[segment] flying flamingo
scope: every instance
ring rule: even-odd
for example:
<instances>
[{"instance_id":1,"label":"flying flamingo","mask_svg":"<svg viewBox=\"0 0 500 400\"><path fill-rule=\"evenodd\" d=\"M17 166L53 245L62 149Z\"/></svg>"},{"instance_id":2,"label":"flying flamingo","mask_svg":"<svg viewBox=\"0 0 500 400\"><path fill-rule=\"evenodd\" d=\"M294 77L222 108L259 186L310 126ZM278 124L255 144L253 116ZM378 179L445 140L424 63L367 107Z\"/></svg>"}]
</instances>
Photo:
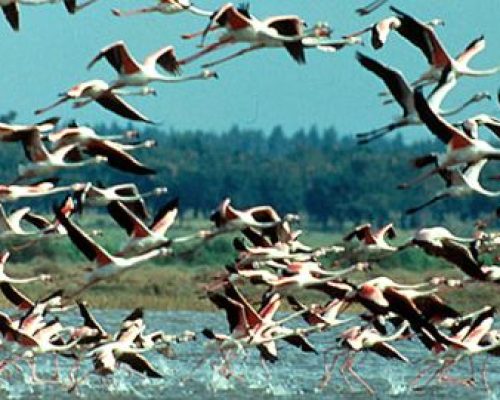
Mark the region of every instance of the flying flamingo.
<instances>
[{"instance_id":1,"label":"flying flamingo","mask_svg":"<svg viewBox=\"0 0 500 400\"><path fill-rule=\"evenodd\" d=\"M205 47L196 54L179 61L180 66L189 63L204 55L212 52L219 48L240 42L251 43L249 47L218 61L207 64L211 65L237 57L252 51L267 47L284 47L295 61L300 64L305 63L304 48L301 39L315 35L319 32L314 27L311 31L304 30L304 23L298 16L279 16L271 17L261 21L249 13L248 7L235 7L230 3L226 3L213 14L207 27L201 32L183 35L183 39L190 39L201 34L204 38L209 31L223 28L227 31L214 43ZM320 34L329 34L331 29L320 30Z\"/></svg>"},{"instance_id":2,"label":"flying flamingo","mask_svg":"<svg viewBox=\"0 0 500 400\"><path fill-rule=\"evenodd\" d=\"M52 4L60 0L3 0L0 5L7 21L11 27L15 31L19 31L20 25L19 5L28 5L35 6L47 4ZM63 0L66 8L69 13L72 14L92 4L98 0L88 0L80 5L76 5L76 0Z\"/></svg>"},{"instance_id":3,"label":"flying flamingo","mask_svg":"<svg viewBox=\"0 0 500 400\"><path fill-rule=\"evenodd\" d=\"M61 169L68 169L79 168L91 164L97 164L108 160L106 157L101 155L85 160L78 162L67 162L64 160L70 151L74 150L77 145L69 145L61 148L53 152L49 152L42 142L39 131L31 131L24 136L22 140L25 154L30 163L24 164L19 164L18 169L18 177L16 181L35 177L46 174L51 174Z\"/></svg>"},{"instance_id":4,"label":"flying flamingo","mask_svg":"<svg viewBox=\"0 0 500 400\"><path fill-rule=\"evenodd\" d=\"M468 118L462 122L456 125L460 126L469 137L476 139L479 137L478 131L480 126L483 126L490 130L494 135L500 138L500 119L486 114L479 114L472 117Z\"/></svg>"},{"instance_id":5,"label":"flying flamingo","mask_svg":"<svg viewBox=\"0 0 500 400\"><path fill-rule=\"evenodd\" d=\"M86 183L77 183L72 185L72 189L75 190L76 208L80 213L83 209L84 205L92 207L101 207L106 206L112 201L120 201L137 216L145 220L149 217L144 198L152 196L159 196L168 192L167 187L157 187L150 191L146 192L140 193L136 185L131 183L120 184L106 187L98 181L95 185L90 182Z\"/></svg>"},{"instance_id":6,"label":"flying flamingo","mask_svg":"<svg viewBox=\"0 0 500 400\"><path fill-rule=\"evenodd\" d=\"M118 74L118 79L112 82L108 90L114 90L126 86L145 86L154 81L170 83L182 82L192 80L203 80L211 78L217 78L217 74L213 71L205 70L198 74L188 76L170 77L160 74L156 69L156 64L160 65L163 69L172 74L176 74L180 73L179 64L175 56L174 49L171 45L164 47L147 56L142 64L138 63L129 52L123 41L117 41L103 48L91 61L87 67L89 69L98 61L104 57L115 70Z\"/></svg>"},{"instance_id":7,"label":"flying flamingo","mask_svg":"<svg viewBox=\"0 0 500 400\"><path fill-rule=\"evenodd\" d=\"M59 117L55 117L33 124L12 124L4 123L0 122L0 141L9 142L21 141L25 135L27 133L34 130L44 133L50 131L54 129L58 123L60 119Z\"/></svg>"},{"instance_id":8,"label":"flying flamingo","mask_svg":"<svg viewBox=\"0 0 500 400\"><path fill-rule=\"evenodd\" d=\"M76 147L85 153L102 159L106 159L107 163L112 167L125 172L142 175L154 174L156 171L146 166L129 154L125 150L143 147L148 148L156 146L156 141L152 140L146 141L141 144L132 145L119 143L105 138L101 138L92 128L81 126L77 126L67 128L59 132L54 133L48 136L50 141L55 141L53 153L61 152L65 151L70 152ZM80 151L72 152L73 159L77 159L81 158Z\"/></svg>"},{"instance_id":9,"label":"flying flamingo","mask_svg":"<svg viewBox=\"0 0 500 400\"><path fill-rule=\"evenodd\" d=\"M132 91L124 89L118 89L110 90L109 84L101 80L93 79L95 80L86 81L74 86L65 92L60 94L58 100L50 105L36 110L34 114L39 115L59 105L68 101L73 101L73 108L79 108L89 104L94 101L104 108L127 119L149 123L153 123L150 119L146 117L129 104L123 100L121 96L128 96L135 95L144 96L152 94L156 96L156 91L152 88L146 86L137 91Z\"/></svg>"},{"instance_id":10,"label":"flying flamingo","mask_svg":"<svg viewBox=\"0 0 500 400\"><path fill-rule=\"evenodd\" d=\"M375 74L383 80L396 100L403 110L403 115L391 123L381 128L376 129L363 133L359 133L356 135L359 139L359 144L365 144L371 141L382 137L396 129L408 126L422 124L415 108L413 96L413 90L401 72L381 63L358 52L355 56L362 66ZM441 104L448 93L453 89L456 84L456 78L448 70L444 70L440 82L429 97L428 102L429 106L437 113L443 116L453 115L461 111L471 104L487 99L491 99L491 96L485 92L478 93L462 104L452 109L446 110L441 108Z\"/></svg>"},{"instance_id":11,"label":"flying flamingo","mask_svg":"<svg viewBox=\"0 0 500 400\"><path fill-rule=\"evenodd\" d=\"M464 76L479 77L492 75L500 72L500 66L495 67L487 70L475 70L468 67L468 62L478 53L484 49L485 45L484 35L471 42L460 56L455 59L449 55L432 28L418 20L392 6L389 8L397 14L401 24L397 31L401 35L422 51L431 67L428 71L420 76L412 85L423 84L428 84L439 81L442 71L446 68L450 68L457 77Z\"/></svg>"},{"instance_id":12,"label":"flying flamingo","mask_svg":"<svg viewBox=\"0 0 500 400\"><path fill-rule=\"evenodd\" d=\"M119 9L112 9L112 13L116 16L122 17L123 16L128 16L152 13L159 13L169 15L184 12L189 12L195 15L200 16L207 17L211 17L213 13L210 11L206 11L198 8L193 5L190 0L158 0L157 4L153 6L137 9L124 11Z\"/></svg>"},{"instance_id":13,"label":"flying flamingo","mask_svg":"<svg viewBox=\"0 0 500 400\"><path fill-rule=\"evenodd\" d=\"M344 242L350 242L355 236L359 241L358 246L352 250L353 255L376 261L397 251L397 248L391 245L386 242L386 237L392 239L396 237L396 232L392 223L390 223L376 231L372 229L371 224L365 224L355 227L355 229L343 237Z\"/></svg>"},{"instance_id":14,"label":"flying flamingo","mask_svg":"<svg viewBox=\"0 0 500 400\"><path fill-rule=\"evenodd\" d=\"M153 222L149 226L126 207L120 201L111 201L108 206L108 211L112 217L121 227L125 229L129 237L129 240L120 251L119 255L138 254L158 247L169 246L177 240L175 239L168 239L165 235L168 230L174 223L178 212L178 198L174 198L163 205L158 211L154 218Z\"/></svg>"},{"instance_id":15,"label":"flying flamingo","mask_svg":"<svg viewBox=\"0 0 500 400\"><path fill-rule=\"evenodd\" d=\"M354 32L350 34L345 35L342 37L346 39L350 38L357 37L369 31L371 35L371 44L374 49L377 50L383 47L388 39L390 32L394 30L398 31L401 25L401 20L396 16L392 16L383 19L378 22L371 25L359 31ZM426 23L427 26L431 27L435 27L440 25L444 25L444 21L440 19L436 18Z\"/></svg>"},{"instance_id":16,"label":"flying flamingo","mask_svg":"<svg viewBox=\"0 0 500 400\"><path fill-rule=\"evenodd\" d=\"M426 202L418 206L410 208L405 211L406 214L412 214L440 200L447 198L461 197L475 193L490 197L495 197L500 196L500 191L494 192L484 189L479 182L479 176L483 168L488 161L489 160L483 159L471 165L467 165L463 170L456 168L451 168L437 171L446 184L446 187L436 193L434 197Z\"/></svg>"},{"instance_id":17,"label":"flying flamingo","mask_svg":"<svg viewBox=\"0 0 500 400\"><path fill-rule=\"evenodd\" d=\"M387 359L396 359L405 363L409 363L409 359L388 343L403 338L408 326L408 322L403 322L397 331L392 334L387 336L383 336L375 329L368 327L355 326L344 331L340 336L338 346L347 350L347 354L343 364L340 368L341 374L345 377L347 384L349 382L343 373L345 369L360 383L361 383L370 394L374 395L375 391L353 368L356 354L362 351L369 351ZM325 387L331 377L330 371L335 365L338 358L341 354L335 355L330 367L325 366L325 374L321 381L321 387Z\"/></svg>"},{"instance_id":18,"label":"flying flamingo","mask_svg":"<svg viewBox=\"0 0 500 400\"><path fill-rule=\"evenodd\" d=\"M81 293L102 280L108 280L133 268L137 268L141 264L154 258L170 254L169 249L162 247L153 249L136 256L126 258L112 255L98 244L86 233L79 227L65 216L56 206L54 211L58 220L67 230L68 236L73 243L83 254L89 261L95 261L96 268L89 272L85 278L86 283L75 293L67 297L71 298Z\"/></svg>"},{"instance_id":19,"label":"flying flamingo","mask_svg":"<svg viewBox=\"0 0 500 400\"><path fill-rule=\"evenodd\" d=\"M102 343L86 354L93 358L94 368L94 372L100 375L108 375L114 373L117 367L119 362L125 363L139 373L143 373L152 378L163 378L162 374L157 371L140 353L145 352L147 349L138 348L134 346L135 339L141 334L145 327L143 320L143 312L140 308L133 311L122 323L121 328L113 341Z\"/></svg>"},{"instance_id":20,"label":"flying flamingo","mask_svg":"<svg viewBox=\"0 0 500 400\"><path fill-rule=\"evenodd\" d=\"M56 187L57 179L47 179L28 185L18 185L14 184L8 185L0 185L0 200L3 201L12 202L22 198L32 198L41 197L49 195L73 190L73 186L62 186Z\"/></svg>"},{"instance_id":21,"label":"flying flamingo","mask_svg":"<svg viewBox=\"0 0 500 400\"><path fill-rule=\"evenodd\" d=\"M29 278L15 278L5 275L5 265L7 261L11 254L7 251L0 254L0 282L4 282L12 284L21 284L33 282L38 281L46 282L51 280L53 278L47 274L41 274L37 276Z\"/></svg>"},{"instance_id":22,"label":"flying flamingo","mask_svg":"<svg viewBox=\"0 0 500 400\"><path fill-rule=\"evenodd\" d=\"M252 207L244 210L238 210L232 206L230 198L225 198L214 212L210 215L210 219L215 225L215 229L204 233L209 238L225 233L240 230L244 230L248 228L253 228L267 236L271 236L275 237L279 235L277 231L282 229L282 223L285 221L291 222L300 219L296 214L288 214L281 218L273 207L265 205Z\"/></svg>"},{"instance_id":23,"label":"flying flamingo","mask_svg":"<svg viewBox=\"0 0 500 400\"><path fill-rule=\"evenodd\" d=\"M432 163L436 165L433 169L421 175L407 183L400 185L399 188L404 189L429 177L443 169L449 167L459 164L471 164L479 161L483 159L493 159L500 160L500 150L492 146L487 142L483 140L471 138L463 132L446 121L435 112L425 99L421 88L417 88L414 92L414 97L415 107L420 118L431 132L448 147L445 154L438 154L432 153L417 159L413 162L418 169Z\"/></svg>"}]
</instances>

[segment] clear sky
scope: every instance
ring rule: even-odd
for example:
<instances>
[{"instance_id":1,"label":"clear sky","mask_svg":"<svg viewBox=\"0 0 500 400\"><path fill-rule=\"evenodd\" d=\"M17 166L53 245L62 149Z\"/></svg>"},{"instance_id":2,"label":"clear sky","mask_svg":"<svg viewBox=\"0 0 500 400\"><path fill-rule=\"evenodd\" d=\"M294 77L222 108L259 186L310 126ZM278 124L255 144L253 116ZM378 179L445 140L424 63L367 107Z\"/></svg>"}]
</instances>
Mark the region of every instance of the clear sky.
<instances>
[{"instance_id":1,"label":"clear sky","mask_svg":"<svg viewBox=\"0 0 500 400\"><path fill-rule=\"evenodd\" d=\"M411 81L427 68L425 60L419 51L397 35L393 35L384 49L375 52L369 46L346 49L336 54L308 50L306 66L298 66L283 49L268 49L250 54L216 67L221 79L175 85L156 83L159 97L145 98L130 98L130 102L153 120L162 121L162 128L224 130L236 123L245 128L262 128L267 131L280 123L289 132L316 124L320 129L334 124L340 133L347 134L383 125L399 114L397 106L382 106L376 93L384 88L383 83L360 66L353 57L356 49L402 70ZM195 53L197 41L182 41L180 34L204 28L206 20L187 13L168 16L152 15L117 18L110 13L111 8L134 8L154 4L151 0L120 1L100 0L95 4L73 16L67 14L62 4L39 6L21 6L21 31L15 34L1 17L0 24L0 46L2 57L2 112L14 109L19 113L18 122L32 122L37 120L32 111L53 101L58 93L81 81L98 78L110 81L115 77L114 70L105 62L100 62L89 72L85 66L103 46L120 39L124 40L139 61L146 55L164 45L173 44L180 58ZM454 56L476 36L486 34L488 48L471 62L471 66L480 69L500 64L500 5L498 0L393 0L393 4L423 20L440 17L446 20L446 26L437 28L442 40ZM358 17L353 11L370 0L260 0L251 2L251 12L260 18L282 14L298 14L311 25L317 20L328 21L338 36L364 27L390 14L387 5L367 17ZM450 107L478 90L487 90L494 94L500 85L500 74L493 77L480 79L462 78L443 106ZM66 105L46 116L59 115L66 119L75 118L82 123L125 121L94 105L78 110ZM229 53L245 45L237 45L228 50L221 51L183 68L186 74L198 72L202 63ZM460 116L472 115L479 112L498 113L498 105L494 102L474 106ZM223 1L197 0L197 6L211 10L217 8ZM412 136L425 134L423 130L411 128L406 131Z\"/></svg>"}]
</instances>

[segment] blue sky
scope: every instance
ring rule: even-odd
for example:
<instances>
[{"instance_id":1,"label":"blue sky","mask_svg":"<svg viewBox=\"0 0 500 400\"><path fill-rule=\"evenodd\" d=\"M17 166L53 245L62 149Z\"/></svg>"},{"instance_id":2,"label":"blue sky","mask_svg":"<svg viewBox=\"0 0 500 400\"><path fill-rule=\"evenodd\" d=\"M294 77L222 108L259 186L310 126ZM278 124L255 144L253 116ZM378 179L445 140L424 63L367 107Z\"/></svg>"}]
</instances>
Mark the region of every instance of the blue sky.
<instances>
[{"instance_id":1,"label":"blue sky","mask_svg":"<svg viewBox=\"0 0 500 400\"><path fill-rule=\"evenodd\" d=\"M349 48L335 55L309 50L305 67L295 64L283 49L269 49L253 53L216 67L221 79L202 82L192 82L180 85L156 83L159 96L150 98L131 98L130 102L151 118L162 123L162 128L226 130L236 123L245 128L261 128L267 131L279 123L289 132L316 124L320 129L334 124L340 133L347 134L384 125L400 112L396 106L382 106L376 93L384 88L382 82L359 66L354 58L355 48ZM146 55L164 45L173 44L180 58L194 53L197 41L183 41L179 35L205 27L205 19L187 14L167 16L153 15L118 18L111 15L110 8L133 8L154 4L147 0L122 1L102 0L74 16L67 14L62 4L47 5L42 7L21 6L21 32L13 33L5 21L0 21L0 47L2 55L2 109L18 111L18 122L38 121L32 111L53 101L58 93L81 81L97 78L114 80L114 70L103 61L88 72L85 67L101 47L120 39L125 40L133 54L140 60ZM480 69L500 64L500 39L498 21L500 10L498 0L461 1L453 0L395 0L391 3L423 20L440 17L446 20L446 26L438 28L440 37L452 54L457 54L471 40L481 34L486 34L488 48L471 62L471 66ZM361 28L390 14L387 6L366 17L358 17L353 10L359 6L366 4L369 0L290 0L284 1L263 0L251 2L251 11L258 17L296 13L311 24L319 20L328 21L338 36ZM425 60L419 51L394 34L383 49L376 52L367 46L359 49L367 54L404 71L409 79L414 79L427 68ZM488 90L495 94L500 84L500 74L490 78L478 79L462 78L443 106L450 107L478 90ZM65 105L46 116L59 115L66 119L75 118L82 123L125 121L93 105L77 110ZM200 64L236 50L244 45L237 45L204 58L183 68L186 74L198 72ZM481 112L498 113L498 106L493 102L474 106L457 118ZM223 2L198 0L196 4L201 8L214 9ZM425 130L410 127L405 132L410 137L423 137Z\"/></svg>"}]
</instances>

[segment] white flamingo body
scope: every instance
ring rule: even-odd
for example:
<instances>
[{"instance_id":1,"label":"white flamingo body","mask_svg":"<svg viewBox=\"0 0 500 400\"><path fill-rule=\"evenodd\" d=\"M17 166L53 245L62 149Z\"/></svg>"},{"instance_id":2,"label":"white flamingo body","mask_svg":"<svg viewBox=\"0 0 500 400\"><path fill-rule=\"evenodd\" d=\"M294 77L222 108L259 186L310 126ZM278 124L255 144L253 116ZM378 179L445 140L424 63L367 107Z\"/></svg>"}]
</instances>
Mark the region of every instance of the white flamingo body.
<instances>
[{"instance_id":1,"label":"white flamingo body","mask_svg":"<svg viewBox=\"0 0 500 400\"><path fill-rule=\"evenodd\" d=\"M99 53L89 64L87 68L89 69L104 56L112 66L118 72L118 79L111 84L111 90L125 86L146 86L150 83L156 81L171 83L181 82L190 80L207 79L218 76L215 72L207 70L202 71L201 73L189 76L171 77L159 73L156 68L157 64L161 65L167 72L176 74L179 73L179 64L176 60L174 50L172 46L167 46L149 55L145 58L143 63L138 63L129 52L123 41L118 41L102 49Z\"/></svg>"}]
</instances>

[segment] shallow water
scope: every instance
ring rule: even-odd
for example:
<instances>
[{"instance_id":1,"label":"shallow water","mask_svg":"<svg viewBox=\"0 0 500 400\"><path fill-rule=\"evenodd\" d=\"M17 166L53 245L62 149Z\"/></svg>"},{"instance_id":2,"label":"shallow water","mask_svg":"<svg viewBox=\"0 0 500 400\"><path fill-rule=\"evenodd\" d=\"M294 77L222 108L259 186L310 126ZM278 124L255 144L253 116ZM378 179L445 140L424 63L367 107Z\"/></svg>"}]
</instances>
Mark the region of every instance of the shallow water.
<instances>
[{"instance_id":1,"label":"shallow water","mask_svg":"<svg viewBox=\"0 0 500 400\"><path fill-rule=\"evenodd\" d=\"M165 398L174 399L205 398L249 399L278 397L318 399L322 398L351 399L364 399L369 396L362 386L350 377L352 388L347 385L339 374L338 367L333 370L333 375L327 387L321 390L317 388L324 371L323 350L333 345L335 336L342 328L310 337L319 351L319 355L303 353L283 342L279 347L279 360L265 370L260 363L256 349L250 349L247 354L236 354L231 362L232 377L228 379L220 373L221 358L207 346L207 341L200 334L198 341L174 345L175 359L169 359L156 352L145 353L145 357L164 375L164 379L151 379L140 376L123 367L111 377L105 379L91 375L81 383L76 391L68 393L67 388L70 384L68 373L73 361L60 358L60 369L63 384L36 384L31 381L28 366L23 362L19 363L24 373L19 372L11 365L0 374L0 398L23 399L61 399L79 397L106 399L134 399ZM399 343L395 346L411 360L411 365L395 361L389 362L373 354L359 355L355 369L376 390L378 398L438 399L458 398L497 399L500 392L500 359L491 356L488 363L488 382L492 391L486 391L481 379L480 369L485 356L475 358L477 387L472 388L445 383L438 384L434 382L421 390L411 390L408 385L422 368L427 354L416 341L408 343ZM205 326L220 332L227 332L226 323L223 314L184 312L146 312L147 333L160 328L173 335L188 330L201 331ZM93 311L99 321L111 332L118 327L121 320L129 312L116 311ZM53 370L53 356L37 357L37 369L40 377L49 379ZM469 362L465 360L451 371L453 376L465 378L470 376ZM80 378L92 370L91 360L84 360L79 373ZM63 322L79 324L81 320L74 316L60 316ZM210 354L204 364L199 362Z\"/></svg>"}]
</instances>

